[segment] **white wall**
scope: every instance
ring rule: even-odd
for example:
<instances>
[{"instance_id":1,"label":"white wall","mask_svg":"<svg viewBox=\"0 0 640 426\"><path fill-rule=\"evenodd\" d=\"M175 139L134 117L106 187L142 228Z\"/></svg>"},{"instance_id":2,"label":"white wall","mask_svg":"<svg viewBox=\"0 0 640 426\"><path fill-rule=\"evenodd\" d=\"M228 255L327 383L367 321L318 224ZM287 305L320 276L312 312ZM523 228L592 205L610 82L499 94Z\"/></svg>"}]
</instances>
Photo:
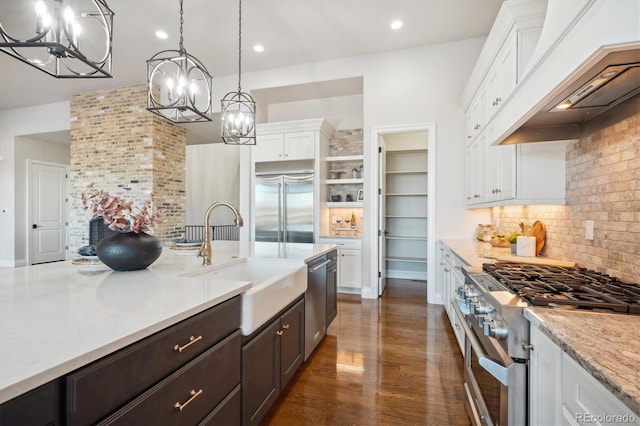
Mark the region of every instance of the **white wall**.
<instances>
[{"instance_id":1,"label":"white wall","mask_svg":"<svg viewBox=\"0 0 640 426\"><path fill-rule=\"evenodd\" d=\"M16 239L16 214L27 214L17 210L16 199L16 137L41 133L62 131L70 129L69 101L55 103L32 107L0 111L0 266L11 267L16 265L15 243Z\"/></svg>"},{"instance_id":2,"label":"white wall","mask_svg":"<svg viewBox=\"0 0 640 426\"><path fill-rule=\"evenodd\" d=\"M30 230L29 225L29 219L26 214L27 210L28 196L28 171L27 160L37 160L68 165L70 162L69 145L65 145L45 142L25 137L15 137L15 208L17 212L24 212L24 214L17 214L15 220L15 260L16 266L24 266L28 264L28 251L27 242Z\"/></svg>"},{"instance_id":3,"label":"white wall","mask_svg":"<svg viewBox=\"0 0 640 426\"><path fill-rule=\"evenodd\" d=\"M309 119L323 117L337 130L359 129L363 127L363 95L353 95L292 102L273 104L268 105L268 122L275 122Z\"/></svg>"}]
</instances>

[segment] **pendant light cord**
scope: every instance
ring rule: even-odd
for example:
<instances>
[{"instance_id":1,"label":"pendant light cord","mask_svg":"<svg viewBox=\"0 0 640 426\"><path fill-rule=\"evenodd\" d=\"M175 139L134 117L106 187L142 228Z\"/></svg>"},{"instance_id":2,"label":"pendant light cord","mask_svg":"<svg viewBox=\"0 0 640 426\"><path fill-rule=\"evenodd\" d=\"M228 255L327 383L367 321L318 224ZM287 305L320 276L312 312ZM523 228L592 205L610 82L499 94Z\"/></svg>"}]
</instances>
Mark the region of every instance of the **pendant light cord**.
<instances>
[{"instance_id":1,"label":"pendant light cord","mask_svg":"<svg viewBox=\"0 0 640 426\"><path fill-rule=\"evenodd\" d=\"M238 92L241 92L241 63L242 49L241 51L242 43L241 37L242 31L242 0L239 0L239 46L238 67L239 71L238 80Z\"/></svg>"},{"instance_id":2,"label":"pendant light cord","mask_svg":"<svg viewBox=\"0 0 640 426\"><path fill-rule=\"evenodd\" d=\"M179 31L180 35L179 46L180 52L184 52L183 41L183 25L184 21L183 16L183 0L180 0L179 5L180 3L180 26Z\"/></svg>"}]
</instances>

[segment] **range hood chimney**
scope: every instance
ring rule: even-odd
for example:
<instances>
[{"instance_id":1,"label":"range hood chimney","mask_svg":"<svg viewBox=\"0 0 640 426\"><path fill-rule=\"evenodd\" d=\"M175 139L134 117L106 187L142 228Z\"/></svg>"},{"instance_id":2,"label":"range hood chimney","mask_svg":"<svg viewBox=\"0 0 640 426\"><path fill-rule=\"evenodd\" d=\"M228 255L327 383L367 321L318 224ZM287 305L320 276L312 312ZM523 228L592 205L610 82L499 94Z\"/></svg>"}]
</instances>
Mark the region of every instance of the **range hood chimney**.
<instances>
[{"instance_id":1,"label":"range hood chimney","mask_svg":"<svg viewBox=\"0 0 640 426\"><path fill-rule=\"evenodd\" d=\"M633 103L635 108L640 112L640 80L640 49L635 49L611 52L591 66L588 70L577 78L562 84L551 96L552 100L539 109L531 118L500 143L505 144L580 139L584 124L606 112L624 103Z\"/></svg>"}]
</instances>

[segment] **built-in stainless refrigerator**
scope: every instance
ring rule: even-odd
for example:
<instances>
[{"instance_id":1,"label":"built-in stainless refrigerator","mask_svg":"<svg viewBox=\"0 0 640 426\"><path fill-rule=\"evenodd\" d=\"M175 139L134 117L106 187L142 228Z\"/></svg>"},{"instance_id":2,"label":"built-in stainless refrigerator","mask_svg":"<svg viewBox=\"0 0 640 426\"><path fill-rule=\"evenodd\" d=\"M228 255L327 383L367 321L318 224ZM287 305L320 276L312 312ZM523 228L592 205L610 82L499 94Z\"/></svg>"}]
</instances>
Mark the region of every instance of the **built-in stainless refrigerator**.
<instances>
[{"instance_id":1,"label":"built-in stainless refrigerator","mask_svg":"<svg viewBox=\"0 0 640 426\"><path fill-rule=\"evenodd\" d=\"M314 173L303 173L291 174L264 174L256 175L255 182L255 241L272 242L314 243L313 217L314 205Z\"/></svg>"}]
</instances>

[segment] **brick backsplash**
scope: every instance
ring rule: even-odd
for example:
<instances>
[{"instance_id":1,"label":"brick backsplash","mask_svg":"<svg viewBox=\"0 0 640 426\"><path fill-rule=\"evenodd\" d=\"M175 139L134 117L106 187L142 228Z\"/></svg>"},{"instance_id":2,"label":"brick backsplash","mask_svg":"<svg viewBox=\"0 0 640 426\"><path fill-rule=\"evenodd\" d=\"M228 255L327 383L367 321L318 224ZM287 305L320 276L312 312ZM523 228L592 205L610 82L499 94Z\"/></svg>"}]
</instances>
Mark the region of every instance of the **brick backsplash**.
<instances>
[{"instance_id":1,"label":"brick backsplash","mask_svg":"<svg viewBox=\"0 0 640 426\"><path fill-rule=\"evenodd\" d=\"M96 182L96 187L132 200L137 204L142 204L153 191L157 207L163 208L161 223L155 230L154 234L165 242L184 233L186 142L186 130L147 111L146 107L147 85L135 86L74 95L71 100L70 186L72 196L70 202L69 242L71 253L75 253L79 247L88 244L88 229L89 213L81 209L79 196L89 183Z\"/></svg>"},{"instance_id":2,"label":"brick backsplash","mask_svg":"<svg viewBox=\"0 0 640 426\"><path fill-rule=\"evenodd\" d=\"M333 138L329 140L329 156L354 156L363 154L363 129L350 129L348 130L337 130L334 134ZM355 161L342 161L329 163L328 177L334 179L339 178L348 179L353 177L352 172L353 169L362 170L363 160L357 160ZM363 188L363 184L344 184L340 185L331 185L328 202L331 195L340 195L342 201L346 201L349 194L354 202L355 201L359 190Z\"/></svg>"},{"instance_id":3,"label":"brick backsplash","mask_svg":"<svg viewBox=\"0 0 640 426\"><path fill-rule=\"evenodd\" d=\"M578 265L617 276L623 281L640 282L640 115L636 106L630 114L628 108L615 116L611 115L588 125L579 141L567 142L567 165L566 206L520 206L498 207L492 209L492 222L498 224L503 232L509 232L518 228L518 223L522 221L529 224L538 219L546 225L547 239L542 255L561 260L575 261ZM587 220L594 220L594 240L586 240L585 235L585 224Z\"/></svg>"}]
</instances>

